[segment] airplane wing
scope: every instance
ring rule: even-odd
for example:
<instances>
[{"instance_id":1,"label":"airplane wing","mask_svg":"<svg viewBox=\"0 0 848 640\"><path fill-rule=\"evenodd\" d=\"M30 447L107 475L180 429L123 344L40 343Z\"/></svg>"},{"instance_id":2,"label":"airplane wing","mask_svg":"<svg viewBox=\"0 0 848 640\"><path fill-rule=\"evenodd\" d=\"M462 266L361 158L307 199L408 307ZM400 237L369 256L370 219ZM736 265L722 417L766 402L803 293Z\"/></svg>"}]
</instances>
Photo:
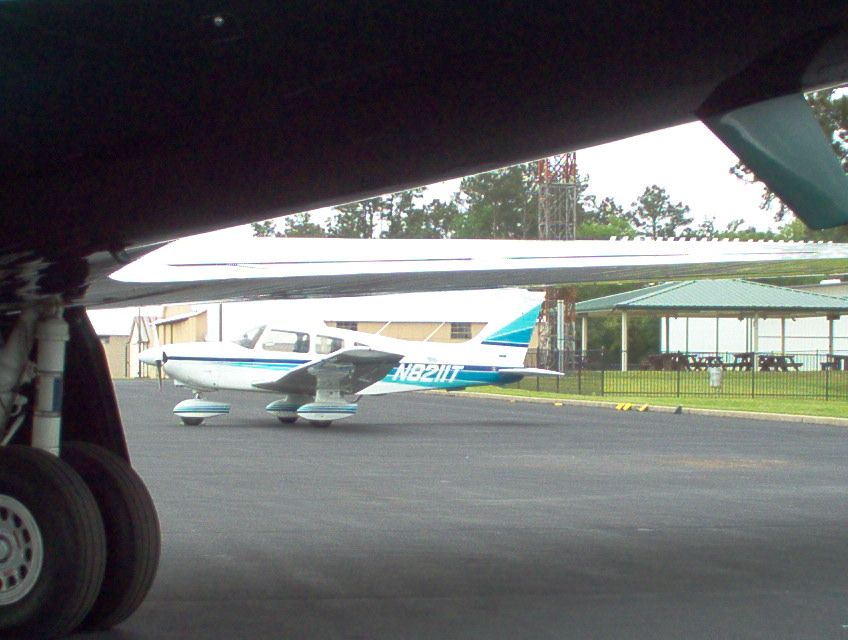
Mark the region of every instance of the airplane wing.
<instances>
[{"instance_id":1,"label":"airplane wing","mask_svg":"<svg viewBox=\"0 0 848 640\"><path fill-rule=\"evenodd\" d=\"M254 383L255 388L273 391L283 394L307 394L314 395L319 385L337 385L342 394L352 395L380 380L395 367L404 355L359 347L353 347L338 351L323 358L317 359L295 368L276 379Z\"/></svg>"},{"instance_id":2,"label":"airplane wing","mask_svg":"<svg viewBox=\"0 0 848 640\"><path fill-rule=\"evenodd\" d=\"M386 293L545 285L609 281L634 281L645 282L703 277L771 277L791 275L830 275L848 272L848 244L793 242L760 242L675 240L547 241L523 240L369 240L314 238L250 238L217 244L202 236L174 242L147 254L109 277L93 282L81 303L93 308L180 302L368 295Z\"/></svg>"}]
</instances>

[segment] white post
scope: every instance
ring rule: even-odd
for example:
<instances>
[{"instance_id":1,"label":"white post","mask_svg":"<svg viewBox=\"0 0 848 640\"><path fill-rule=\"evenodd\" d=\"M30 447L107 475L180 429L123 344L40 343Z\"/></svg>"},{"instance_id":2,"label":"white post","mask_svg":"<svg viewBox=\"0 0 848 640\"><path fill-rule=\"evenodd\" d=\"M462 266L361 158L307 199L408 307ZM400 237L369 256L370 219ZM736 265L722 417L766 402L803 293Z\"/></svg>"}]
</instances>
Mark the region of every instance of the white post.
<instances>
[{"instance_id":1,"label":"white post","mask_svg":"<svg viewBox=\"0 0 848 640\"><path fill-rule=\"evenodd\" d=\"M752 366L753 370L758 370L759 336L759 317L755 315L752 321L752 345L753 349Z\"/></svg>"},{"instance_id":2,"label":"white post","mask_svg":"<svg viewBox=\"0 0 848 640\"><path fill-rule=\"evenodd\" d=\"M69 330L67 322L62 318L59 310L59 315L40 321L36 327L37 352L37 370L38 374L32 432L32 446L59 456L61 435L62 393L66 343L69 339Z\"/></svg>"},{"instance_id":3,"label":"white post","mask_svg":"<svg viewBox=\"0 0 848 640\"><path fill-rule=\"evenodd\" d=\"M780 351L781 355L785 355L785 349L786 345L785 338L785 325L786 321L785 317L780 317Z\"/></svg>"},{"instance_id":4,"label":"white post","mask_svg":"<svg viewBox=\"0 0 848 640\"><path fill-rule=\"evenodd\" d=\"M685 317L685 351L688 355L689 351L689 317Z\"/></svg>"},{"instance_id":5,"label":"white post","mask_svg":"<svg viewBox=\"0 0 848 640\"><path fill-rule=\"evenodd\" d=\"M665 316L664 320L665 322L665 351L666 353L670 352L670 316Z\"/></svg>"},{"instance_id":6,"label":"white post","mask_svg":"<svg viewBox=\"0 0 848 640\"><path fill-rule=\"evenodd\" d=\"M828 352L831 357L834 353L834 326L835 316L829 314L828 319Z\"/></svg>"},{"instance_id":7,"label":"white post","mask_svg":"<svg viewBox=\"0 0 848 640\"><path fill-rule=\"evenodd\" d=\"M588 317L584 315L581 319L581 352L585 359L588 349Z\"/></svg>"},{"instance_id":8,"label":"white post","mask_svg":"<svg viewBox=\"0 0 848 640\"><path fill-rule=\"evenodd\" d=\"M717 357L719 354L719 348L720 344L719 339L720 333L719 328L719 324L720 318L717 314L716 318L715 335L715 353Z\"/></svg>"},{"instance_id":9,"label":"white post","mask_svg":"<svg viewBox=\"0 0 848 640\"><path fill-rule=\"evenodd\" d=\"M557 300L556 305L556 323L557 337L556 341L558 358L557 369L560 372L564 372L565 357L565 307L564 300Z\"/></svg>"},{"instance_id":10,"label":"white post","mask_svg":"<svg viewBox=\"0 0 848 640\"><path fill-rule=\"evenodd\" d=\"M627 355L628 347L628 325L627 312L622 312L621 319L621 371L628 371L628 359Z\"/></svg>"}]
</instances>

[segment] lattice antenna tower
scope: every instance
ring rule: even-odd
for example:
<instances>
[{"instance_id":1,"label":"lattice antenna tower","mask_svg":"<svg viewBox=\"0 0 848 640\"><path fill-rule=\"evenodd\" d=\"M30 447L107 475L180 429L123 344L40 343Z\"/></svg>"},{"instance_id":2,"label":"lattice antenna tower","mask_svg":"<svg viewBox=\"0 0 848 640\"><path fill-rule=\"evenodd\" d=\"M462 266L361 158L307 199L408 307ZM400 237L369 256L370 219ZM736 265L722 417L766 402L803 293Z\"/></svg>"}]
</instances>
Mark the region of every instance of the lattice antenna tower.
<instances>
[{"instance_id":1,"label":"lattice antenna tower","mask_svg":"<svg viewBox=\"0 0 848 640\"><path fill-rule=\"evenodd\" d=\"M576 222L578 193L576 153L570 152L537 161L537 179L539 187L538 238L548 240L572 240L576 238Z\"/></svg>"},{"instance_id":2,"label":"lattice antenna tower","mask_svg":"<svg viewBox=\"0 0 848 640\"><path fill-rule=\"evenodd\" d=\"M538 161L537 168L537 177L539 188L538 235L541 240L576 240L578 190L576 153L569 152ZM576 292L575 287L547 288L539 334L545 362L539 364L562 371L575 366Z\"/></svg>"}]
</instances>

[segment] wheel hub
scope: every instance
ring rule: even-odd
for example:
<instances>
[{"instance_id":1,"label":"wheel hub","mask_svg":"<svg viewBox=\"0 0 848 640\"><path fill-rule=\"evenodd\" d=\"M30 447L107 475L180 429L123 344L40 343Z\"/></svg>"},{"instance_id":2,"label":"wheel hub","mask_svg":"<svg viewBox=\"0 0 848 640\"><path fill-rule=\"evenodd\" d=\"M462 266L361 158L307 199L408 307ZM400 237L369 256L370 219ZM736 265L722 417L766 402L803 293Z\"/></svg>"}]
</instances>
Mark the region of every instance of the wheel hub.
<instances>
[{"instance_id":1,"label":"wheel hub","mask_svg":"<svg viewBox=\"0 0 848 640\"><path fill-rule=\"evenodd\" d=\"M44 550L41 534L35 519L27 508L12 496L0 495L0 605L8 605L18 601L27 595L36 583L41 570Z\"/></svg>"}]
</instances>

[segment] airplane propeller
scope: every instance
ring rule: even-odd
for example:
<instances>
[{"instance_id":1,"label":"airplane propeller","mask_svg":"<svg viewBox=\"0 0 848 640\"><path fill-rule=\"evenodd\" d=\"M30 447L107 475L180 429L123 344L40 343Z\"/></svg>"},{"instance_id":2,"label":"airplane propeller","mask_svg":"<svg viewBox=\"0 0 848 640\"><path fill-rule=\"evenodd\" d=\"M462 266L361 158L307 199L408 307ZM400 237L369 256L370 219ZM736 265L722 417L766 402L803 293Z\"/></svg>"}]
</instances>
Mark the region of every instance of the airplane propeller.
<instances>
[{"instance_id":1,"label":"airplane propeller","mask_svg":"<svg viewBox=\"0 0 848 640\"><path fill-rule=\"evenodd\" d=\"M167 356L163 349L161 353L161 358L157 358L155 362L157 373L157 377L159 389L161 391L163 387L163 365L167 360Z\"/></svg>"}]
</instances>

